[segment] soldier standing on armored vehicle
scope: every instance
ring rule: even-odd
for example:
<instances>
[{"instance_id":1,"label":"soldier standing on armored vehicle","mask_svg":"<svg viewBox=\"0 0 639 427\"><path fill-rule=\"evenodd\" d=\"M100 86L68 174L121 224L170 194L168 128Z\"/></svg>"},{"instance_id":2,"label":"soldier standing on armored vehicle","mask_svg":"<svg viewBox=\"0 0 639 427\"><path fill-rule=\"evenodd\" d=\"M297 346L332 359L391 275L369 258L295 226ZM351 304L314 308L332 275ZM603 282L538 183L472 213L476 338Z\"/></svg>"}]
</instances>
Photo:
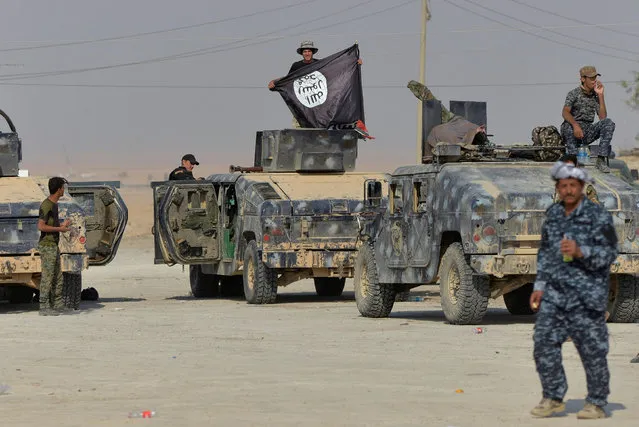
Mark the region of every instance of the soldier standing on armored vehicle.
<instances>
[{"instance_id":1,"label":"soldier standing on armored vehicle","mask_svg":"<svg viewBox=\"0 0 639 427\"><path fill-rule=\"evenodd\" d=\"M551 174L561 201L552 204L546 213L547 217L542 228L542 238L538 256L538 269L530 304L533 310L539 310L534 333L534 358L543 389L543 399L530 413L536 417L546 417L565 410L563 399L567 390L566 376L561 361L561 345L570 335L579 353L587 375L588 393L585 406L576 416L582 419L605 418L604 408L609 391L609 372L606 358L608 353L608 333L605 314L608 301L609 278L610 268L618 254L617 248L618 240L610 213L601 206L590 201L583 194L584 185L589 179L586 171L560 160L553 166Z\"/></svg>"},{"instance_id":2,"label":"soldier standing on armored vehicle","mask_svg":"<svg viewBox=\"0 0 639 427\"><path fill-rule=\"evenodd\" d=\"M66 308L63 303L63 276L61 268L60 252L58 246L60 232L69 232L70 219L67 219L60 225L58 213L58 200L64 196L64 186L68 182L62 177L53 177L48 182L48 187L50 194L42 203L39 210L38 229L41 233L38 248L41 257L42 269L39 300L40 304L39 315L57 315Z\"/></svg>"},{"instance_id":3,"label":"soldier standing on armored vehicle","mask_svg":"<svg viewBox=\"0 0 639 427\"><path fill-rule=\"evenodd\" d=\"M299 61L293 62L288 72L289 74L295 71L313 63L314 62L318 61L318 59L314 57L318 50L314 45L313 41L303 41L297 51L298 54L302 55L303 59ZM272 90L275 86L275 84L280 78L271 80L268 84L268 88ZM358 58L358 64L362 65L362 60Z\"/></svg>"},{"instance_id":4,"label":"soldier standing on armored vehicle","mask_svg":"<svg viewBox=\"0 0 639 427\"><path fill-rule=\"evenodd\" d=\"M604 173L610 173L608 161L611 150L611 142L615 128L615 123L608 117L604 97L604 85L596 78L600 75L594 66L585 66L580 69L580 86L572 90L567 94L562 113L564 121L561 126L561 133L566 145L568 153L576 154L579 147L588 145L600 138L599 150L596 167ZM599 117L598 123L593 123L595 114Z\"/></svg>"},{"instance_id":5,"label":"soldier standing on armored vehicle","mask_svg":"<svg viewBox=\"0 0 639 427\"><path fill-rule=\"evenodd\" d=\"M291 66L288 73L289 74L305 66L317 61L319 59L313 58L314 54L318 51L318 48L314 47L314 43L311 41L303 41L297 51L298 54L302 55L303 59L299 61L294 62ZM272 90L275 86L275 82L280 79L272 79L268 84L268 88Z\"/></svg>"}]
</instances>

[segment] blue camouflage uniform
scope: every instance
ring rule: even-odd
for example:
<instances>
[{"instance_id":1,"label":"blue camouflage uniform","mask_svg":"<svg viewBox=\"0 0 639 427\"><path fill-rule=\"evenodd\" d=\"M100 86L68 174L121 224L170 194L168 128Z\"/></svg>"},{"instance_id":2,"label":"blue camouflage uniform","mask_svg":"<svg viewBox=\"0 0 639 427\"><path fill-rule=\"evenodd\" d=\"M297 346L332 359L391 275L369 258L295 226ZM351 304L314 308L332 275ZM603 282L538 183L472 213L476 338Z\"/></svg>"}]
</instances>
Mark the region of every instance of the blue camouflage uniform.
<instances>
[{"instance_id":1,"label":"blue camouflage uniform","mask_svg":"<svg viewBox=\"0 0 639 427\"><path fill-rule=\"evenodd\" d=\"M599 99L597 94L593 91L589 93L585 92L581 87L577 87L567 94L564 106L569 107L572 116L582 129L584 133L584 137L581 141L575 138L573 129L571 124L564 120L561 126L561 134L564 139L568 154L577 154L578 148L584 146L591 144L598 139L600 139L599 146L600 146L599 155L609 157L611 150L611 142L615 128L615 124L609 117L594 123L595 114L599 115Z\"/></svg>"},{"instance_id":2,"label":"blue camouflage uniform","mask_svg":"<svg viewBox=\"0 0 639 427\"><path fill-rule=\"evenodd\" d=\"M543 389L543 397L562 401L567 391L567 383L561 357L561 347L566 338L571 337L578 351L586 373L588 392L586 401L601 407L606 406L609 393L609 375L607 356L609 348L607 327L605 317L609 287L610 266L617 256L617 237L610 213L601 206L583 197L577 208L566 217L563 202L554 203L546 212L547 216L542 229L542 240L538 255L537 277L533 289L544 292L534 330L534 358ZM575 240L584 255L565 263L559 246L564 235L571 240Z\"/></svg>"}]
</instances>

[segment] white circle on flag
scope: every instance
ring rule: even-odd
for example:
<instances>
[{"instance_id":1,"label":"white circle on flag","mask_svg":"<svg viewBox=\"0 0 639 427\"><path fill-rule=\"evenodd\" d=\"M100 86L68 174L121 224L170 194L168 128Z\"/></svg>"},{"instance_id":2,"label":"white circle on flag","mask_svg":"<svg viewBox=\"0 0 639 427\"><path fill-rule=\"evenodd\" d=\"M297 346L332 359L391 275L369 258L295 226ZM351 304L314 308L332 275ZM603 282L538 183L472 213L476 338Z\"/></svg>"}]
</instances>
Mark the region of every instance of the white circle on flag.
<instances>
[{"instance_id":1,"label":"white circle on flag","mask_svg":"<svg viewBox=\"0 0 639 427\"><path fill-rule=\"evenodd\" d=\"M305 106L309 108L313 108L323 104L327 100L328 91L326 78L320 71L314 71L299 78L294 81L294 91L299 101Z\"/></svg>"}]
</instances>

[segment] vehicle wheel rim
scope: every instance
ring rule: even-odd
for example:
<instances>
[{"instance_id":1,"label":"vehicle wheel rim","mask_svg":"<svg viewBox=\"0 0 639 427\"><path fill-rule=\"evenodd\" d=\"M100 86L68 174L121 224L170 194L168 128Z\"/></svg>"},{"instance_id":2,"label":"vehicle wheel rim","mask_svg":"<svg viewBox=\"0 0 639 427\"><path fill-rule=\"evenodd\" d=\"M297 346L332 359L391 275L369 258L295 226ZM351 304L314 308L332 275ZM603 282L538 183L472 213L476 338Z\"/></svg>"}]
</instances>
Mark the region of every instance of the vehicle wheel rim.
<instances>
[{"instance_id":1,"label":"vehicle wheel rim","mask_svg":"<svg viewBox=\"0 0 639 427\"><path fill-rule=\"evenodd\" d=\"M247 267L247 274L248 284L247 282L248 287L251 291L254 290L255 278L255 270L253 262L250 262Z\"/></svg>"},{"instance_id":2,"label":"vehicle wheel rim","mask_svg":"<svg viewBox=\"0 0 639 427\"><path fill-rule=\"evenodd\" d=\"M448 291L449 297L452 303L455 304L457 303L457 293L460 287L460 283L461 281L460 276L458 271L455 267L451 267L448 276Z\"/></svg>"}]
</instances>

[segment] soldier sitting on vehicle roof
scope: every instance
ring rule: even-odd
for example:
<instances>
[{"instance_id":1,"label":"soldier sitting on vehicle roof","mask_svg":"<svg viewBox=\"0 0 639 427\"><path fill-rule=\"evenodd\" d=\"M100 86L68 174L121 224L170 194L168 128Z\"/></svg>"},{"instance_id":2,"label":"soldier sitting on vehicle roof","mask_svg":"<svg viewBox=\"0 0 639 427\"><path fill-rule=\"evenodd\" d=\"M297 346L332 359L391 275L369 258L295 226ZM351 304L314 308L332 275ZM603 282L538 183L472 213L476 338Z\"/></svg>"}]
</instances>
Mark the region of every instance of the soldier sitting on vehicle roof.
<instances>
[{"instance_id":1,"label":"soldier sitting on vehicle roof","mask_svg":"<svg viewBox=\"0 0 639 427\"><path fill-rule=\"evenodd\" d=\"M486 132L485 125L478 125L467 120L463 117L452 113L442 105L441 108L441 124L433 127L426 138L428 144L425 148L424 157L427 158L432 156L432 151L436 145L443 143L446 144L460 144L464 149L471 150L476 150L478 146L484 145L488 142ZM407 86L416 97L422 101L437 100L432 93L425 85L411 79Z\"/></svg>"}]
</instances>

